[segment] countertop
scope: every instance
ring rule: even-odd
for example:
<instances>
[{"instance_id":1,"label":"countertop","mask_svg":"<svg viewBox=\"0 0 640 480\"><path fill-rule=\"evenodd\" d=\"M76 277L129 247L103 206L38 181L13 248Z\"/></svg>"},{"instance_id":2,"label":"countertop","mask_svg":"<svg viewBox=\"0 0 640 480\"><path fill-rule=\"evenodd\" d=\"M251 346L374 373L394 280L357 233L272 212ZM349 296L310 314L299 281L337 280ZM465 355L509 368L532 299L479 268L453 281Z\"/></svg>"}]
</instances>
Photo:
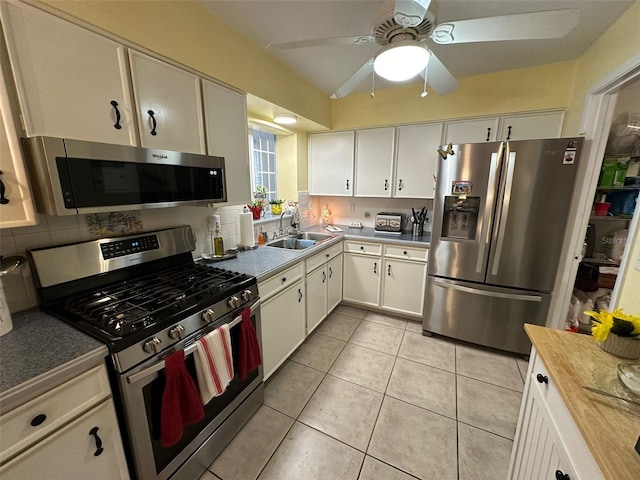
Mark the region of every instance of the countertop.
<instances>
[{"instance_id":1,"label":"countertop","mask_svg":"<svg viewBox=\"0 0 640 480\"><path fill-rule=\"evenodd\" d=\"M524 328L558 390L565 404L603 474L606 479L616 480L627 479L640 479L640 455L635 451L634 446L640 435L640 408L631 410L623 402L587 392L582 386L591 386L617 394L616 389L622 389L617 378L617 364L622 363L638 363L611 355L598 347L591 336L578 334L527 324Z\"/></svg>"},{"instance_id":2,"label":"countertop","mask_svg":"<svg viewBox=\"0 0 640 480\"><path fill-rule=\"evenodd\" d=\"M103 362L109 351L105 345L58 319L39 310L23 311L12 316L13 330L0 338L0 413L6 412L86 370Z\"/></svg>"},{"instance_id":3,"label":"countertop","mask_svg":"<svg viewBox=\"0 0 640 480\"><path fill-rule=\"evenodd\" d=\"M222 268L255 276L259 282L320 251L327 247L346 239L350 240L369 241L390 244L428 248L431 234L427 233L420 237L413 237L409 231L401 234L387 234L376 232L371 226L358 229L343 225L335 225L344 231L334 233L335 237L312 247L299 250L294 250L262 245L252 250L240 251L237 257L233 259L210 263L211 266ZM324 226L316 225L302 229L303 232L329 233Z\"/></svg>"}]
</instances>

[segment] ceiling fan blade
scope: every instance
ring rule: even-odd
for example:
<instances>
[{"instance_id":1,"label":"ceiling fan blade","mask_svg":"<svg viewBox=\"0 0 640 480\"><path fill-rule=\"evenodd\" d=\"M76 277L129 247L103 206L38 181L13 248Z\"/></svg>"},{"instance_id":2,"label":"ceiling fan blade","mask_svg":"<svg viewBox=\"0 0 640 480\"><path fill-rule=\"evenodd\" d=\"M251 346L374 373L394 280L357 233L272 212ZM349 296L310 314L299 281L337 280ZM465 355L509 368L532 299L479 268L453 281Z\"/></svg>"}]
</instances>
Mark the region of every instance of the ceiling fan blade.
<instances>
[{"instance_id":1,"label":"ceiling fan blade","mask_svg":"<svg viewBox=\"0 0 640 480\"><path fill-rule=\"evenodd\" d=\"M450 93L458 88L459 84L455 78L434 53L430 49L430 56L427 68L427 82L438 95L444 95ZM424 71L420 74L424 79Z\"/></svg>"},{"instance_id":2,"label":"ceiling fan blade","mask_svg":"<svg viewBox=\"0 0 640 480\"><path fill-rule=\"evenodd\" d=\"M394 13L394 19L398 25L405 27L411 27L419 25L424 18L430 4L432 0L395 0Z\"/></svg>"},{"instance_id":3,"label":"ceiling fan blade","mask_svg":"<svg viewBox=\"0 0 640 480\"><path fill-rule=\"evenodd\" d=\"M557 10L481 18L466 20L447 22L436 26L431 35L432 41L441 44L498 41L515 40L560 38L565 36L579 24L579 9L574 9Z\"/></svg>"},{"instance_id":4,"label":"ceiling fan blade","mask_svg":"<svg viewBox=\"0 0 640 480\"><path fill-rule=\"evenodd\" d=\"M277 49L281 50L314 47L320 46L343 45L351 45L368 44L374 42L374 37L371 35L364 35L360 36L330 37L327 38L313 39L289 42L272 44L267 45L266 48Z\"/></svg>"},{"instance_id":5,"label":"ceiling fan blade","mask_svg":"<svg viewBox=\"0 0 640 480\"><path fill-rule=\"evenodd\" d=\"M335 99L344 97L350 94L364 79L373 74L373 70L374 58L371 58L364 64L347 80L332 94L330 98Z\"/></svg>"}]
</instances>

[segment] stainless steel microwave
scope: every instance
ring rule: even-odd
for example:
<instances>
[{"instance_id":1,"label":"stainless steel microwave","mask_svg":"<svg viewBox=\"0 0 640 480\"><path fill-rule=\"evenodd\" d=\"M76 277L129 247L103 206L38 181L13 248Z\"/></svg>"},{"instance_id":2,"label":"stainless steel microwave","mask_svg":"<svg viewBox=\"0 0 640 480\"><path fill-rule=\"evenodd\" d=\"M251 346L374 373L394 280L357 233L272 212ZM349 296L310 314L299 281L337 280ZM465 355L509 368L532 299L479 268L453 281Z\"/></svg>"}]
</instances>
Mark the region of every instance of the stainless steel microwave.
<instances>
[{"instance_id":1,"label":"stainless steel microwave","mask_svg":"<svg viewBox=\"0 0 640 480\"><path fill-rule=\"evenodd\" d=\"M224 167L224 158L204 155L47 137L23 138L22 143L38 209L42 213L58 216L198 204L226 202L226 183Z\"/></svg>"}]
</instances>

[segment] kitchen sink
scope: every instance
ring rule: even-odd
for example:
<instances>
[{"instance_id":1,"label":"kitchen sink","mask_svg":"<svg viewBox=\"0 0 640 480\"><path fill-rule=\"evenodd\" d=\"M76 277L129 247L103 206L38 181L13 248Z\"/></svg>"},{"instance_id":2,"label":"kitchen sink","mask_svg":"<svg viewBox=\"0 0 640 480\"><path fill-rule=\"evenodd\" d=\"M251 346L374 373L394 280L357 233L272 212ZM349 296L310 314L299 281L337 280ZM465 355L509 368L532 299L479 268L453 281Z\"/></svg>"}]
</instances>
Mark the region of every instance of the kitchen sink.
<instances>
[{"instance_id":1,"label":"kitchen sink","mask_svg":"<svg viewBox=\"0 0 640 480\"><path fill-rule=\"evenodd\" d=\"M333 238L334 234L330 234L311 232L302 232L297 234L295 238L303 240L309 240L320 241L327 240Z\"/></svg>"},{"instance_id":2,"label":"kitchen sink","mask_svg":"<svg viewBox=\"0 0 640 480\"><path fill-rule=\"evenodd\" d=\"M278 239L267 243L266 246L290 249L303 249L308 248L322 242L330 239L334 237L334 235L314 232L301 232L294 236Z\"/></svg>"}]
</instances>

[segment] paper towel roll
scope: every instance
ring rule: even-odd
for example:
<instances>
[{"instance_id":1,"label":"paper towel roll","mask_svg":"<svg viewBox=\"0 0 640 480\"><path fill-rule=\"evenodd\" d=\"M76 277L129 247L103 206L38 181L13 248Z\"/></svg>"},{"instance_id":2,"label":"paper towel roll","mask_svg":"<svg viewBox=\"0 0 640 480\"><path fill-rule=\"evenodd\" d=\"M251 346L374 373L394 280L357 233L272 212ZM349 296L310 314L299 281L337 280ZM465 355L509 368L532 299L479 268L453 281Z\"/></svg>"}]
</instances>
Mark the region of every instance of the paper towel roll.
<instances>
[{"instance_id":1,"label":"paper towel roll","mask_svg":"<svg viewBox=\"0 0 640 480\"><path fill-rule=\"evenodd\" d=\"M240 233L240 245L245 247L249 247L253 246L255 242L254 240L253 217L251 212L245 212L239 213Z\"/></svg>"}]
</instances>

